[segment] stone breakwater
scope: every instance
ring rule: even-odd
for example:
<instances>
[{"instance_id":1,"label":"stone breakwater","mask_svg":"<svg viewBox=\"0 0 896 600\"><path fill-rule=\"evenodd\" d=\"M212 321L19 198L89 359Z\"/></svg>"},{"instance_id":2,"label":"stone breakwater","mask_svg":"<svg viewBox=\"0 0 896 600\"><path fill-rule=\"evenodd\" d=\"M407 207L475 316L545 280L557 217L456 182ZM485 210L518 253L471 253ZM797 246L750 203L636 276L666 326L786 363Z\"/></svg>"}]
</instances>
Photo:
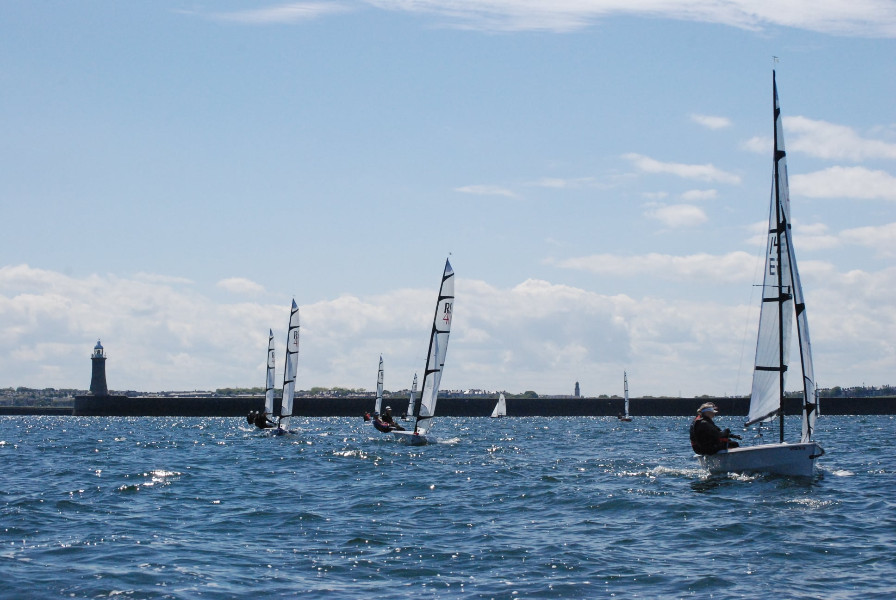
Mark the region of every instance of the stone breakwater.
<instances>
[{"instance_id":1,"label":"stone breakwater","mask_svg":"<svg viewBox=\"0 0 896 600\"><path fill-rule=\"evenodd\" d=\"M72 414L78 416L244 416L251 411L263 410L263 398L259 396L231 397L152 397L97 396L76 396ZM507 399L507 417L526 417L535 416L558 417L592 416L597 417L616 416L623 412L623 398L602 398L543 397ZM700 404L710 401L716 403L724 416L746 416L748 409L748 398L703 398L634 398L630 400L630 415L635 416L692 416ZM350 397L333 399L317 397L296 397L294 405L294 415L308 417L359 417L373 410L374 399L368 397ZM822 414L854 415L863 414L896 414L896 397L824 399L820 401ZM491 412L497 399L488 397L465 398L446 397L438 399L437 416L456 417L487 417ZM399 415L407 408L407 398L385 398L384 404L391 405L393 414ZM801 401L797 398L788 398L785 403L785 414L794 415L801 413ZM275 414L280 408L275 405Z\"/></svg>"}]
</instances>

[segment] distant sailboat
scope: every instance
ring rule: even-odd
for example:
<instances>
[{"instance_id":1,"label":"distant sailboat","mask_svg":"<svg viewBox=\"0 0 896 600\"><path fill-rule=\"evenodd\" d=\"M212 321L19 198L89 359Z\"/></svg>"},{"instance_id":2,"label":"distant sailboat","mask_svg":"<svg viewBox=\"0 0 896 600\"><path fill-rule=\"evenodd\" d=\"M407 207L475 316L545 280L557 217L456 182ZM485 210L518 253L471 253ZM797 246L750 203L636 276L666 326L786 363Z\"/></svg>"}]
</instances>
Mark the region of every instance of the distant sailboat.
<instances>
[{"instance_id":1,"label":"distant sailboat","mask_svg":"<svg viewBox=\"0 0 896 600\"><path fill-rule=\"evenodd\" d=\"M267 429L276 427L276 423L272 421L273 414L274 392L274 371L275 367L274 358L274 340L272 330L269 330L269 335L267 357L265 396L264 410L260 413L251 410L247 418L248 422L254 425L260 429Z\"/></svg>"},{"instance_id":2,"label":"distant sailboat","mask_svg":"<svg viewBox=\"0 0 896 600\"><path fill-rule=\"evenodd\" d=\"M628 422L632 421L629 410L629 391L627 377L627 372L624 371L624 414L619 416L619 420L622 421Z\"/></svg>"},{"instance_id":3,"label":"distant sailboat","mask_svg":"<svg viewBox=\"0 0 896 600\"><path fill-rule=\"evenodd\" d=\"M375 411L372 421L375 428L379 431L385 433L398 429L403 429L392 421L391 407L386 407L385 413L381 412L383 397L384 372L382 355L380 356L378 372Z\"/></svg>"},{"instance_id":4,"label":"distant sailboat","mask_svg":"<svg viewBox=\"0 0 896 600\"><path fill-rule=\"evenodd\" d=\"M747 426L779 418L779 442L724 450L712 455L699 456L700 463L712 473L741 472L761 472L786 475L811 476L814 472L815 460L824 454L824 450L813 438L817 414L818 401L805 303L792 241L786 161L780 109L774 71L773 72L774 135L774 182L771 202L761 309L750 404ZM800 351L803 391L802 429L800 443L784 443L784 419L783 402L794 313Z\"/></svg>"},{"instance_id":5,"label":"distant sailboat","mask_svg":"<svg viewBox=\"0 0 896 600\"><path fill-rule=\"evenodd\" d=\"M292 302L287 341L282 398L278 426L276 433L281 434L289 431L289 423L292 415L295 391L295 383L297 371L297 363L299 351L300 330L299 317L299 309L294 299Z\"/></svg>"},{"instance_id":6,"label":"distant sailboat","mask_svg":"<svg viewBox=\"0 0 896 600\"><path fill-rule=\"evenodd\" d=\"M384 383L384 371L383 358L381 354L379 358L379 362L377 379L376 396L374 414L375 416L379 416L382 411L382 406Z\"/></svg>"},{"instance_id":7,"label":"distant sailboat","mask_svg":"<svg viewBox=\"0 0 896 600\"><path fill-rule=\"evenodd\" d=\"M498 400L490 416L492 418L498 418L507 416L506 402L504 394L500 393Z\"/></svg>"},{"instance_id":8,"label":"distant sailboat","mask_svg":"<svg viewBox=\"0 0 896 600\"><path fill-rule=\"evenodd\" d=\"M408 418L414 414L417 390L418 381L417 374L415 373L413 381L411 390L409 396L409 402L408 407L406 413L402 417L403 420L408 420Z\"/></svg>"},{"instance_id":9,"label":"distant sailboat","mask_svg":"<svg viewBox=\"0 0 896 600\"><path fill-rule=\"evenodd\" d=\"M269 330L269 340L267 356L265 399L264 409L266 418L272 418L274 413L275 379L275 359L274 338L272 330Z\"/></svg>"},{"instance_id":10,"label":"distant sailboat","mask_svg":"<svg viewBox=\"0 0 896 600\"><path fill-rule=\"evenodd\" d=\"M454 273L449 261L446 260L437 301L424 374L420 403L415 415L416 419L414 431L392 431L393 435L404 441L413 445L423 445L430 441L428 434L432 427L438 396L439 386L446 355L451 325L453 318L454 290Z\"/></svg>"}]
</instances>

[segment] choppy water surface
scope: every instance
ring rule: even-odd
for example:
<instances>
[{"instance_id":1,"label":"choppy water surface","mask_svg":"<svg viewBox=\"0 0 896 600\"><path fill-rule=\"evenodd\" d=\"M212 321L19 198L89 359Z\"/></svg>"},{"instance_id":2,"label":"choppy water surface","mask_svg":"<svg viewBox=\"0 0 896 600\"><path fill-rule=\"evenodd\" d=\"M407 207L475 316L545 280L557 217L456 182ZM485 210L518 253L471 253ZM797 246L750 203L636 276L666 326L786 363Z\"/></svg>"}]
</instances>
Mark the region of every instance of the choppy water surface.
<instances>
[{"instance_id":1,"label":"choppy water surface","mask_svg":"<svg viewBox=\"0 0 896 600\"><path fill-rule=\"evenodd\" d=\"M892 598L896 596L896 468L893 417L821 417L818 438L827 449L819 475L810 480L762 476L710 478L697 468L687 441L687 418L638 418L630 424L604 418L439 419L440 444L416 448L404 446L357 419L292 420L299 434L273 438L249 427L243 419L31 417L0 417L0 597L7 598L251 598L274 597L365 598Z\"/></svg>"}]
</instances>

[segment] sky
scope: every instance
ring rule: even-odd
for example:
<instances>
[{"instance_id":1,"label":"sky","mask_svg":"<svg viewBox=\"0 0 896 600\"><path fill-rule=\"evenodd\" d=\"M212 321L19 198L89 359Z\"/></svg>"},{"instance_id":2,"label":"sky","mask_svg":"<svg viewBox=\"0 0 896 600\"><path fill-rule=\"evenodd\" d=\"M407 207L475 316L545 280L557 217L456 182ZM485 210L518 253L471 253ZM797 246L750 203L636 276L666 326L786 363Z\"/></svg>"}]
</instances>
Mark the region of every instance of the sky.
<instances>
[{"instance_id":1,"label":"sky","mask_svg":"<svg viewBox=\"0 0 896 600\"><path fill-rule=\"evenodd\" d=\"M102 340L110 390L163 391L263 386L268 332L274 331L280 379L291 300L300 306L302 325L297 387L375 388L379 355L384 356L386 389L405 389L423 368L441 272L448 257L456 273L454 320L441 388L572 394L577 380L584 395L621 394L626 370L632 395L749 395L772 170L772 70L776 69L790 179L794 246L802 274L819 387L890 385L896 362L896 4L889 0L793 0L786 3L749 0L346 0L331 2L174 1L85 3L11 0L0 4L0 387L88 388L92 348Z\"/></svg>"}]
</instances>

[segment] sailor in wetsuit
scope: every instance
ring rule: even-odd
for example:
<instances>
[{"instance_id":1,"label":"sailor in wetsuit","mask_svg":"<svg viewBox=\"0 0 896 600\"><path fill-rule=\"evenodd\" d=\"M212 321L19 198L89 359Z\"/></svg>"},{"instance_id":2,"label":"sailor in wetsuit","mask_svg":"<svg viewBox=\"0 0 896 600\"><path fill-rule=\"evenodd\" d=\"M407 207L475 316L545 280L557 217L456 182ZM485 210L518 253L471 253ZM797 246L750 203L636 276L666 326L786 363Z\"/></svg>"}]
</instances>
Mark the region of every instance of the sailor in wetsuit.
<instances>
[{"instance_id":1,"label":"sailor in wetsuit","mask_svg":"<svg viewBox=\"0 0 896 600\"><path fill-rule=\"evenodd\" d=\"M380 420L392 430L404 431L404 428L397 424L393 419L391 411L391 407L387 406Z\"/></svg>"},{"instance_id":2,"label":"sailor in wetsuit","mask_svg":"<svg viewBox=\"0 0 896 600\"><path fill-rule=\"evenodd\" d=\"M717 407L712 403L705 403L699 407L697 417L692 421L689 432L692 448L697 454L706 455L714 454L723 449L730 448L735 448L740 445L730 439L741 439L740 436L732 435L729 429L721 430L712 420L718 413Z\"/></svg>"},{"instance_id":3,"label":"sailor in wetsuit","mask_svg":"<svg viewBox=\"0 0 896 600\"><path fill-rule=\"evenodd\" d=\"M277 423L276 423L269 419L266 413L262 412L257 412L254 417L254 423L258 428L263 429L277 427Z\"/></svg>"}]
</instances>

